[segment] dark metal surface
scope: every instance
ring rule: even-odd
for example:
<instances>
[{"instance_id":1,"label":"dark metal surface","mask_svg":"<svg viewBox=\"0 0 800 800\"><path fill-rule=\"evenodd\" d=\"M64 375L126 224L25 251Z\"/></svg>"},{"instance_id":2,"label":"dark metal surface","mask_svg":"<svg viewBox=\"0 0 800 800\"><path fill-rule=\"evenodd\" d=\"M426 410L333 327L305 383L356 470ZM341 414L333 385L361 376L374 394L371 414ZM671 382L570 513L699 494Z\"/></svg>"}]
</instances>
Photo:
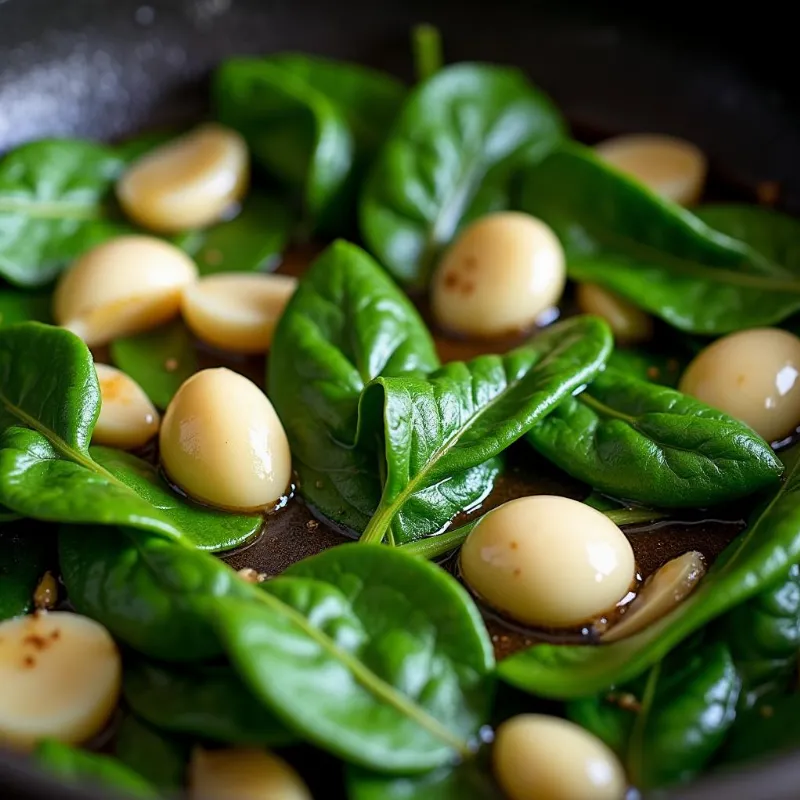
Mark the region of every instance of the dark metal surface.
<instances>
[{"instance_id":1,"label":"dark metal surface","mask_svg":"<svg viewBox=\"0 0 800 800\"><path fill-rule=\"evenodd\" d=\"M793 89L792 32L763 2L754 14L718 19L708 10L719 4L674 0L660 12L643 3L632 10L622 3L551 2L419 0L9 0L0 0L0 151L30 139L66 134L111 140L150 127L186 122L205 113L205 80L211 67L227 55L294 49L364 61L409 78L408 28L415 22L428 21L442 26L448 60L482 60L517 64L553 96L571 120L597 130L651 130L682 135L698 143L733 181L749 186L768 179L781 182L785 207L800 212L800 123L797 92ZM800 795L800 757L785 757L761 768L725 777L713 776L673 796L690 800L796 800ZM93 794L60 788L19 759L0 752L0 799L109 800L107 791Z\"/></svg>"}]
</instances>

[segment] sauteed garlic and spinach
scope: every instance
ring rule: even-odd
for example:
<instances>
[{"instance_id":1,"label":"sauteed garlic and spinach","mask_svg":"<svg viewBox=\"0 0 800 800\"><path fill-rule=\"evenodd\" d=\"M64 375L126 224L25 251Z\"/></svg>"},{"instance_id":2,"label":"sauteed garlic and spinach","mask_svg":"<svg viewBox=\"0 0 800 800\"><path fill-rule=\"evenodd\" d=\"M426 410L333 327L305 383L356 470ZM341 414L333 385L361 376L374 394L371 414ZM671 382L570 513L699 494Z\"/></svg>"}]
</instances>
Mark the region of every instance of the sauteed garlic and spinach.
<instances>
[{"instance_id":1,"label":"sauteed garlic and spinach","mask_svg":"<svg viewBox=\"0 0 800 800\"><path fill-rule=\"evenodd\" d=\"M228 60L212 76L212 119L189 131L157 133L115 146L76 140L33 141L0 160L0 741L59 776L139 797L280 798L607 798L665 788L800 744L798 662L800 635L800 344L799 222L769 207L704 203L705 154L687 142L663 135L628 134L590 146L576 142L554 104L516 69L477 63L442 65L436 31L421 27L414 40L420 80L412 87L366 67L292 53Z\"/></svg>"}]
</instances>

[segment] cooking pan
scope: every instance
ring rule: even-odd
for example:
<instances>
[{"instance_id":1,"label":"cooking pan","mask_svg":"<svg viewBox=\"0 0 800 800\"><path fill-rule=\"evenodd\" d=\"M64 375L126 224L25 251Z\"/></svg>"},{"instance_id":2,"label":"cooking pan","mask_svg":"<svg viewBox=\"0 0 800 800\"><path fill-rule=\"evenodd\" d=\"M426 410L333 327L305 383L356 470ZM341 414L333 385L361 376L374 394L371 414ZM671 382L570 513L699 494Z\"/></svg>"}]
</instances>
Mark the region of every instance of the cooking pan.
<instances>
[{"instance_id":1,"label":"cooking pan","mask_svg":"<svg viewBox=\"0 0 800 800\"><path fill-rule=\"evenodd\" d=\"M758 16L720 19L700 2L675 1L656 12L648 4L631 10L621 3L542 3L493 0L489 3L407 0L139 0L0 0L0 152L28 140L49 136L78 136L112 140L152 127L183 125L205 114L208 71L225 56L293 49L365 62L410 79L408 31L412 24L426 20L442 28L447 60L485 60L518 65L551 94L578 131L594 134L641 130L671 133L695 141L710 157L714 173L722 178L728 194L752 200L755 186L762 181L779 181L781 206L800 213L800 100L792 85L792 34L766 2L759 5ZM800 752L737 772L711 776L664 797L698 800L780 800L800 797ZM108 793L63 788L18 757L0 752L0 798L87 800L108 798Z\"/></svg>"}]
</instances>

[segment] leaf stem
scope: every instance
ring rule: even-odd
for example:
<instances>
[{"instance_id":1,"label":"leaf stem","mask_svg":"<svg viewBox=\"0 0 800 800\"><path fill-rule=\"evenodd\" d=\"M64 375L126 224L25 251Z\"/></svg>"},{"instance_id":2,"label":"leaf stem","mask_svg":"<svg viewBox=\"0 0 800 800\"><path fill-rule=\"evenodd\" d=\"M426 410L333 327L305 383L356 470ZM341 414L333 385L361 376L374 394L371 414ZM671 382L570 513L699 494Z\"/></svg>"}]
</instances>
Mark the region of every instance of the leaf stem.
<instances>
[{"instance_id":1,"label":"leaf stem","mask_svg":"<svg viewBox=\"0 0 800 800\"><path fill-rule=\"evenodd\" d=\"M669 516L667 513L645 508L628 508L624 509L618 509L601 512L617 525L625 525L648 522L653 522L665 519Z\"/></svg>"},{"instance_id":2,"label":"leaf stem","mask_svg":"<svg viewBox=\"0 0 800 800\"><path fill-rule=\"evenodd\" d=\"M378 510L374 514L359 539L359 543L370 544L378 544L383 542L387 529L391 522L394 512L393 506L379 506Z\"/></svg>"},{"instance_id":3,"label":"leaf stem","mask_svg":"<svg viewBox=\"0 0 800 800\"><path fill-rule=\"evenodd\" d=\"M412 29L412 47L416 78L420 82L425 81L441 69L443 62L441 36L439 31L435 26L428 24L419 24Z\"/></svg>"},{"instance_id":4,"label":"leaf stem","mask_svg":"<svg viewBox=\"0 0 800 800\"><path fill-rule=\"evenodd\" d=\"M644 741L649 714L652 708L663 662L659 661L653 667L648 676L641 702L641 707L637 714L630 737L627 755L627 765L630 779L634 785L640 786L643 773Z\"/></svg>"}]
</instances>

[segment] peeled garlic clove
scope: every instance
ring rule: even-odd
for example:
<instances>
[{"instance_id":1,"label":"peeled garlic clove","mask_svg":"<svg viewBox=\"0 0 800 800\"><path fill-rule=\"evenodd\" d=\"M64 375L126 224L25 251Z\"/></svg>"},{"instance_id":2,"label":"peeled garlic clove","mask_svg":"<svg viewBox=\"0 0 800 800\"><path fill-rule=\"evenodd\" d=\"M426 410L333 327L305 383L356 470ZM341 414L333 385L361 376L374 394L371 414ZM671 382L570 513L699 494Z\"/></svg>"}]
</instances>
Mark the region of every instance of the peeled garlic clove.
<instances>
[{"instance_id":1,"label":"peeled garlic clove","mask_svg":"<svg viewBox=\"0 0 800 800\"><path fill-rule=\"evenodd\" d=\"M702 350L692 361L681 376L679 390L747 424L768 442L775 442L793 433L800 424L800 338L791 332L775 328L760 328L738 331L717 339Z\"/></svg>"},{"instance_id":2,"label":"peeled garlic clove","mask_svg":"<svg viewBox=\"0 0 800 800\"><path fill-rule=\"evenodd\" d=\"M234 748L209 751L197 747L193 752L189 771L190 797L196 800L311 800L311 794L298 774L281 758L265 750L250 748Z\"/></svg>"},{"instance_id":3,"label":"peeled garlic clove","mask_svg":"<svg viewBox=\"0 0 800 800\"><path fill-rule=\"evenodd\" d=\"M206 504L237 511L262 511L275 504L287 491L291 477L291 456L285 431L270 401L256 385L241 375L225 368L201 370L182 384L163 417L159 440L162 465L169 478L190 496Z\"/></svg>"},{"instance_id":4,"label":"peeled garlic clove","mask_svg":"<svg viewBox=\"0 0 800 800\"><path fill-rule=\"evenodd\" d=\"M115 238L93 248L77 259L61 277L55 290L53 312L56 323L74 332L90 346L99 346L119 337L154 328L178 314L183 290L197 279L197 268L189 256L172 244L150 236L130 235Z\"/></svg>"},{"instance_id":5,"label":"peeled garlic clove","mask_svg":"<svg viewBox=\"0 0 800 800\"><path fill-rule=\"evenodd\" d=\"M242 199L246 191L249 177L249 154L243 138L235 131L215 123L208 123L147 153L132 164L116 184L117 196L124 211L132 220L146 228L161 233L174 233L220 221L232 206Z\"/></svg>"},{"instance_id":6,"label":"peeled garlic clove","mask_svg":"<svg viewBox=\"0 0 800 800\"><path fill-rule=\"evenodd\" d=\"M594 150L603 160L637 180L665 199L683 205L690 205L697 202L703 190L707 172L707 159L701 150L690 142L671 136L655 134L633 134L615 137L597 145Z\"/></svg>"},{"instance_id":7,"label":"peeled garlic clove","mask_svg":"<svg viewBox=\"0 0 800 800\"><path fill-rule=\"evenodd\" d=\"M53 738L72 744L86 741L101 731L117 705L121 681L121 659L115 643L105 628L89 618L72 613L55 611L11 619L0 623L0 741L14 747L30 749L42 738Z\"/></svg>"},{"instance_id":8,"label":"peeled garlic clove","mask_svg":"<svg viewBox=\"0 0 800 800\"><path fill-rule=\"evenodd\" d=\"M198 338L219 349L245 354L262 353L269 349L275 328L286 305L297 287L297 279L291 276L254 273L223 273L202 278L184 293L182 304L182 315L188 326Z\"/></svg>"},{"instance_id":9,"label":"peeled garlic clove","mask_svg":"<svg viewBox=\"0 0 800 800\"><path fill-rule=\"evenodd\" d=\"M465 541L460 554L460 567L465 582L492 607L523 624L553 628L578 626L612 609L628 591L635 577L635 562L631 545L619 527L598 511L578 501L558 496L537 495L512 500L487 513L475 526Z\"/></svg>"},{"instance_id":10,"label":"peeled garlic clove","mask_svg":"<svg viewBox=\"0 0 800 800\"><path fill-rule=\"evenodd\" d=\"M577 304L583 313L599 316L608 322L617 344L632 344L645 342L652 338L654 325L652 317L622 297L596 284L584 283L578 285L576 293Z\"/></svg>"},{"instance_id":11,"label":"peeled garlic clove","mask_svg":"<svg viewBox=\"0 0 800 800\"><path fill-rule=\"evenodd\" d=\"M624 800L627 786L625 774L618 758L604 742L578 725L562 718L537 714L523 714L508 719L498 727L492 750L492 764L495 777L509 800Z\"/></svg>"},{"instance_id":12,"label":"peeled garlic clove","mask_svg":"<svg viewBox=\"0 0 800 800\"><path fill-rule=\"evenodd\" d=\"M141 387L129 376L120 370L106 364L95 364L101 395L101 409L92 436L92 443L123 449L133 449L143 446L158 432L160 417L157 411Z\"/></svg>"},{"instance_id":13,"label":"peeled garlic clove","mask_svg":"<svg viewBox=\"0 0 800 800\"><path fill-rule=\"evenodd\" d=\"M566 273L564 252L559 240L551 229L542 221L530 215L517 212L501 212L484 216L467 227L446 251L433 277L431 288L432 311L437 322L444 329L463 335L479 337L493 337L521 331L531 327L542 314L557 303L564 289Z\"/></svg>"},{"instance_id":14,"label":"peeled garlic clove","mask_svg":"<svg viewBox=\"0 0 800 800\"><path fill-rule=\"evenodd\" d=\"M694 590L706 571L705 559L700 552L691 551L668 562L649 578L640 590L636 598L628 605L622 618L602 635L602 642L610 642L625 638L641 631L672 611Z\"/></svg>"}]
</instances>

